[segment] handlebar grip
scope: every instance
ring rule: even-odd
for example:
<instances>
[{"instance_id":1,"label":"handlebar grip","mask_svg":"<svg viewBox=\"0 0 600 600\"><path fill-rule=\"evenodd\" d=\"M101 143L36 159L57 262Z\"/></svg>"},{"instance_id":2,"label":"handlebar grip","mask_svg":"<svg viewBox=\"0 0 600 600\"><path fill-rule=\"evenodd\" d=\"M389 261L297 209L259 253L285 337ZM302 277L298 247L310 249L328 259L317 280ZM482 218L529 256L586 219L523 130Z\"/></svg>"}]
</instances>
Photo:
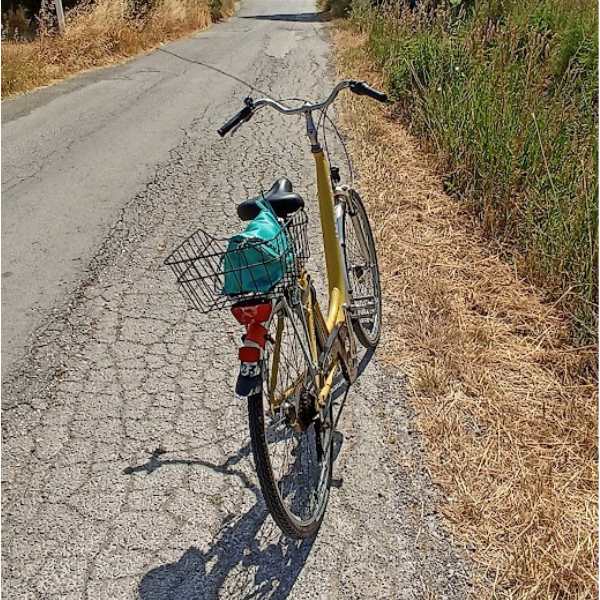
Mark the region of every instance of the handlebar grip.
<instances>
[{"instance_id":1,"label":"handlebar grip","mask_svg":"<svg viewBox=\"0 0 600 600\"><path fill-rule=\"evenodd\" d=\"M241 123L249 120L253 113L253 106L251 102L249 103L247 102L245 107L241 110L235 115L231 118L221 127L217 131L220 137L224 137L228 133L235 127Z\"/></svg>"},{"instance_id":2,"label":"handlebar grip","mask_svg":"<svg viewBox=\"0 0 600 600\"><path fill-rule=\"evenodd\" d=\"M354 81L350 86L350 90L354 93L358 95L366 95L380 102L384 103L388 101L388 97L386 93L376 90L368 85L364 82L358 81Z\"/></svg>"}]
</instances>

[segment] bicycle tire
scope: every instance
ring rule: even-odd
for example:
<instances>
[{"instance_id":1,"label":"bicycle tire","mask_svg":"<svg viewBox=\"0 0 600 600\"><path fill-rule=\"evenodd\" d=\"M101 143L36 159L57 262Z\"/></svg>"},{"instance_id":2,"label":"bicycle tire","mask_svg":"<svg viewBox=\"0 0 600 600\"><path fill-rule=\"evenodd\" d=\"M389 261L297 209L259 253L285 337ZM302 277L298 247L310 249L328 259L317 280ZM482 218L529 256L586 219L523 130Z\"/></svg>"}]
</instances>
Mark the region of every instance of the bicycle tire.
<instances>
[{"instance_id":1,"label":"bicycle tire","mask_svg":"<svg viewBox=\"0 0 600 600\"><path fill-rule=\"evenodd\" d=\"M364 235L369 256L365 257L369 262L375 308L373 318L363 316L359 317L351 317L355 332L362 345L366 348L372 349L376 347L379 342L381 334L382 310L382 300L379 267L374 237L364 205L358 193L354 190L350 190L350 207L345 210L343 216L343 225L342 229L344 238L342 244L344 259L350 290L349 290L354 310L362 310L358 303L354 305L352 298L357 296L357 286L353 276L357 267L353 263L351 252L351 242L349 238L349 225L358 223ZM371 328L366 327L369 320L373 323ZM354 211L353 216L348 210Z\"/></svg>"},{"instance_id":2,"label":"bicycle tire","mask_svg":"<svg viewBox=\"0 0 600 600\"><path fill-rule=\"evenodd\" d=\"M314 536L318 531L322 523L329 497L333 464L333 437L330 430L328 442L328 447L322 449L326 454L327 464L323 464L322 468L326 469L326 478L323 482L323 488L318 492L322 495L318 498L317 509L305 519L300 518L292 512L287 503L285 479L287 474L279 479L274 472L273 465L273 452L268 439L269 435L265 423L265 418L270 407L268 396L265 392L266 383L263 381L263 389L258 393L248 397L248 406L249 428L252 448L256 471L265 502L272 517L284 534L294 538L302 539ZM332 425L332 416L330 402L324 412L329 424ZM306 435L308 440L310 428L316 429L316 424L311 424L301 436ZM291 492L295 494L304 491L297 488ZM299 444L312 444L311 440ZM302 457L296 458L296 462L302 461ZM313 431L315 436L321 434Z\"/></svg>"},{"instance_id":3,"label":"bicycle tire","mask_svg":"<svg viewBox=\"0 0 600 600\"><path fill-rule=\"evenodd\" d=\"M282 501L279 492L272 470L264 432L263 393L248 397L248 410L250 426L250 434L256 471L263 496L268 509L275 522L284 534L294 538L301 539L312 537L317 533L323 521L328 500L331 483L331 472L333 464L333 452L329 451L330 461L328 480L322 508L317 515L306 524L300 524L291 518Z\"/></svg>"}]
</instances>

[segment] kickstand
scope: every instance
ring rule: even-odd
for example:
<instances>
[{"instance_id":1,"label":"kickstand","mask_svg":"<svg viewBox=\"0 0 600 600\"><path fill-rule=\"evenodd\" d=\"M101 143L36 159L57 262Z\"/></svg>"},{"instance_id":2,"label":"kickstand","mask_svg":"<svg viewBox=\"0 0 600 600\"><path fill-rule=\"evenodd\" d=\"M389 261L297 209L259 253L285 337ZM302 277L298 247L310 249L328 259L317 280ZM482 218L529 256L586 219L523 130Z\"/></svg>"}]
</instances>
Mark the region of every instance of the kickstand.
<instances>
[{"instance_id":1,"label":"kickstand","mask_svg":"<svg viewBox=\"0 0 600 600\"><path fill-rule=\"evenodd\" d=\"M350 388L349 384L346 388L344 395L339 405L339 407L335 421L331 430L336 431L338 423L348 395Z\"/></svg>"}]
</instances>

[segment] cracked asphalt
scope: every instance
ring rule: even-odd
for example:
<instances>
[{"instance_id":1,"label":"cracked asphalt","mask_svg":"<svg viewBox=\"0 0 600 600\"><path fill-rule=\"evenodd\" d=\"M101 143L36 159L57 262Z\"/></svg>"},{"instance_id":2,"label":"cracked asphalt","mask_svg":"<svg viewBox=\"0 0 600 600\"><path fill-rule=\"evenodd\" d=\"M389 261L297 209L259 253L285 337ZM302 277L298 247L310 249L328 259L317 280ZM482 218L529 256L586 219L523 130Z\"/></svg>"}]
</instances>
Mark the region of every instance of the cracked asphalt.
<instances>
[{"instance_id":1,"label":"cracked asphalt","mask_svg":"<svg viewBox=\"0 0 600 600\"><path fill-rule=\"evenodd\" d=\"M30 140L36 126L41 128L32 149L25 143L7 146L3 158L3 270L16 274L3 279L3 368L2 527L2 591L7 599L89 599L314 598L459 599L469 594L470 566L445 532L434 505L438 496L429 478L400 375L386 371L374 358L350 393L340 427L344 439L334 470L335 483L324 524L316 539L301 542L283 537L267 514L252 465L245 405L233 396L239 328L228 314L199 315L187 309L162 262L172 248L199 226L227 236L239 230L235 204L286 173L307 200L314 249L318 248L315 186L301 121L264 110L226 142L219 139L214 130L239 107L248 88L240 79L279 98L324 96L333 84L327 29L308 0L246 0L237 16L201 34L115 68L94 72L3 105L4 138ZM76 127L45 131L49 118L76 104ZM310 267L318 274L321 258L317 251ZM31 247L37 237L44 248Z\"/></svg>"}]
</instances>

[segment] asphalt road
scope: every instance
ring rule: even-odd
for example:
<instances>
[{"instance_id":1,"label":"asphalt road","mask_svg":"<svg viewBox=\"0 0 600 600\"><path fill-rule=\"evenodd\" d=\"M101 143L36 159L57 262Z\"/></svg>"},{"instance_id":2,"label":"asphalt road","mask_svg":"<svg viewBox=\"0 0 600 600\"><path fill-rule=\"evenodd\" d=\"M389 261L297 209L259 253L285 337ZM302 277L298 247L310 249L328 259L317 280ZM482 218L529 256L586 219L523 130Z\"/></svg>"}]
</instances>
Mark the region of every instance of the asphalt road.
<instances>
[{"instance_id":1,"label":"asphalt road","mask_svg":"<svg viewBox=\"0 0 600 600\"><path fill-rule=\"evenodd\" d=\"M196 600L203 598L463 598L467 595L469 570L445 532L433 505L437 495L428 477L400 376L384 371L375 358L351 392L341 424L344 440L335 467L336 481L325 522L317 538L301 543L282 537L266 512L252 467L245 407L233 395L238 328L226 314L200 316L187 310L161 263L171 248L199 225L224 235L238 230L235 203L286 173L308 200L313 244L317 248L315 189L301 121L265 111L225 142L214 131L236 109L249 90L243 80L275 97L322 97L333 85L327 30L310 1L246 0L237 16L201 34L115 68L97 71L3 104L2 257L3 452L2 459L2 591L8 598L116 600L123 598ZM311 267L319 272L319 253Z\"/></svg>"}]
</instances>

